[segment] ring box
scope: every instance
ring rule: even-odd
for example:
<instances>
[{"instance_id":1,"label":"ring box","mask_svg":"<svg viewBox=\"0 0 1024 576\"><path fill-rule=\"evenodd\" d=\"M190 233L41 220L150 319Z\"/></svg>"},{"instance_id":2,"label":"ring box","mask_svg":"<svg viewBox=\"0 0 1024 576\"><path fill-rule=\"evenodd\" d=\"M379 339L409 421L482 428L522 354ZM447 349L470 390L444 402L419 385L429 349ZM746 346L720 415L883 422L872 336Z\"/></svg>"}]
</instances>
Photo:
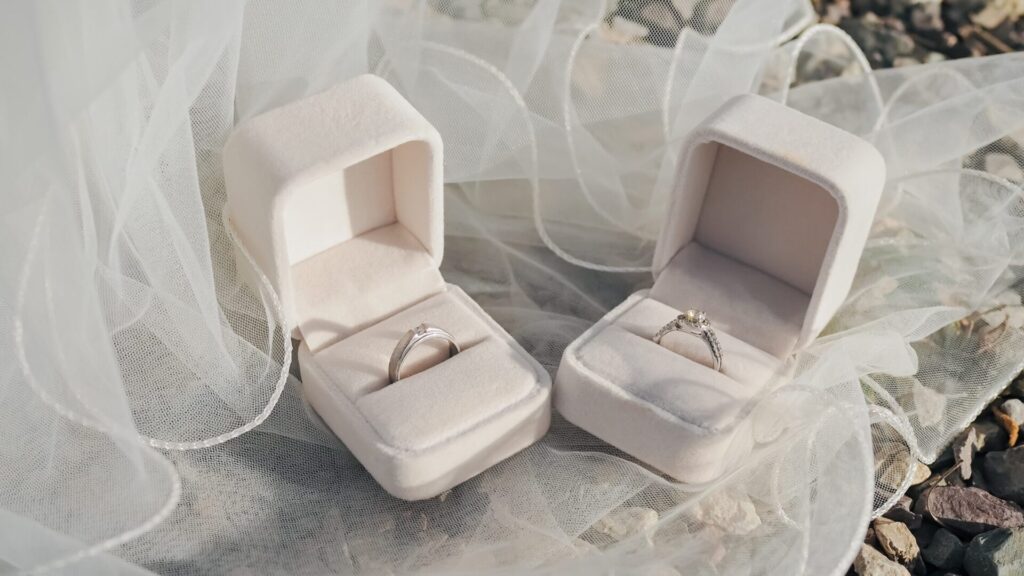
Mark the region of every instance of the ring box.
<instances>
[{"instance_id":1,"label":"ring box","mask_svg":"<svg viewBox=\"0 0 1024 576\"><path fill-rule=\"evenodd\" d=\"M676 184L653 259L654 286L631 296L567 347L555 380L555 406L569 421L644 462L680 480L695 483L713 480L755 445L749 414L757 399L778 384L793 365L789 360L821 332L848 295L885 181L885 162L874 147L853 135L763 97L744 94L729 101L697 128L683 147ZM711 353L700 337L673 331L655 345L653 335L677 315L690 308L704 310L720 340L723 353L722 372L713 371Z\"/></svg>"},{"instance_id":2,"label":"ring box","mask_svg":"<svg viewBox=\"0 0 1024 576\"><path fill-rule=\"evenodd\" d=\"M298 354L304 394L316 412L387 491L400 498L414 500L434 497L537 441L547 431L550 420L550 378L546 371L463 291L445 282L439 270L444 249L442 144L439 134L395 89L377 76L363 75L325 92L257 116L237 126L223 150L229 225L280 296L286 322L300 341ZM453 334L462 351L448 359L448 343L424 342L408 355L401 379L389 385L388 364L392 351L405 332L426 321Z\"/></svg>"}]
</instances>

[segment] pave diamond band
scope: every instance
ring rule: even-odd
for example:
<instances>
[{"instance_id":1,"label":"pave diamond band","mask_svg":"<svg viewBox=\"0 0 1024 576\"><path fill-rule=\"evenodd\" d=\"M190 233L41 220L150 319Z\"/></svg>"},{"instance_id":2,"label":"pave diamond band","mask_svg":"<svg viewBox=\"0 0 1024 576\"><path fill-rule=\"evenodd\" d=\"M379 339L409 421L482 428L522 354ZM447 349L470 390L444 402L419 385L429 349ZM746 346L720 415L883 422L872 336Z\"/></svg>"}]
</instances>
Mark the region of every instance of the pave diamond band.
<instances>
[{"instance_id":1,"label":"pave diamond band","mask_svg":"<svg viewBox=\"0 0 1024 576\"><path fill-rule=\"evenodd\" d=\"M447 341L449 348L449 356L454 356L460 352L460 348L452 335L443 329L428 324L422 323L415 328L406 332L398 342L391 356L388 369L389 383L393 383L401 379L401 368L404 361L414 348L421 343L428 340L438 339Z\"/></svg>"},{"instance_id":2,"label":"pave diamond band","mask_svg":"<svg viewBox=\"0 0 1024 576\"><path fill-rule=\"evenodd\" d=\"M713 366L716 371L721 371L722 361L722 349L717 337L705 313L699 310L691 309L676 317L661 328L652 339L655 343L660 344L663 337L669 333L677 331L692 334L701 338L707 345L713 360Z\"/></svg>"}]
</instances>

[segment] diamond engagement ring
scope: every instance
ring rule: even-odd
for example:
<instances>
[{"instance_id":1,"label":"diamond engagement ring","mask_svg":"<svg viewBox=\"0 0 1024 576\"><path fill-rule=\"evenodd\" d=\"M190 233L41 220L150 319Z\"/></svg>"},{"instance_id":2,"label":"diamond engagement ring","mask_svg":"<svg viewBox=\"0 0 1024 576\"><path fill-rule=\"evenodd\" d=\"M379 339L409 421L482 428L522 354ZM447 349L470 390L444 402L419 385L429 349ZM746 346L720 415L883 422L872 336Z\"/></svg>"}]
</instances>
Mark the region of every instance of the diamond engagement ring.
<instances>
[{"instance_id":1,"label":"diamond engagement ring","mask_svg":"<svg viewBox=\"0 0 1024 576\"><path fill-rule=\"evenodd\" d=\"M677 331L689 333L698 336L706 343L713 358L713 366L716 371L721 371L722 359L722 350L714 330L703 311L691 309L673 319L659 330L652 339L655 343L660 344L663 337L671 332Z\"/></svg>"},{"instance_id":2,"label":"diamond engagement ring","mask_svg":"<svg viewBox=\"0 0 1024 576\"><path fill-rule=\"evenodd\" d=\"M425 341L435 339L447 341L449 349L449 357L456 355L460 352L460 348L451 334L441 328L423 323L415 328L406 332L398 342L391 356L388 369L389 383L393 383L401 379L401 366L406 358L416 346Z\"/></svg>"}]
</instances>

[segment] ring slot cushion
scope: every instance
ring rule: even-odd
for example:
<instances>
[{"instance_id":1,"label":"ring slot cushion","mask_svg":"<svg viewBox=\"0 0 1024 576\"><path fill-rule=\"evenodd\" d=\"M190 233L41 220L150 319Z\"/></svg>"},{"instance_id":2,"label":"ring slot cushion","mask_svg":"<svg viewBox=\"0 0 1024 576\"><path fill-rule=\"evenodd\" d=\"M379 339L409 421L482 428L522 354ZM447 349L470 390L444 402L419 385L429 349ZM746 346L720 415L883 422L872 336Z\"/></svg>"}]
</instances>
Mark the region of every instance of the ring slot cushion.
<instances>
[{"instance_id":1,"label":"ring slot cushion","mask_svg":"<svg viewBox=\"0 0 1024 576\"><path fill-rule=\"evenodd\" d=\"M463 291L445 282L439 269L443 253L443 185L442 146L439 134L396 90L380 78L366 74L327 91L249 119L235 128L224 149L228 224L280 296L285 319L299 343L298 355L304 394L315 411L389 493L410 501L434 497L532 444L546 433L550 420L550 379L546 371ZM402 380L388 384L388 361L402 334L423 322L450 331L463 351L449 359L447 342L427 341L414 348L402 366Z\"/></svg>"},{"instance_id":2,"label":"ring slot cushion","mask_svg":"<svg viewBox=\"0 0 1024 576\"><path fill-rule=\"evenodd\" d=\"M809 344L825 327L848 295L884 184L886 166L872 145L849 133L758 95L741 95L729 101L696 128L682 148L675 185L653 259L654 287L631 296L567 347L555 381L555 406L569 421L644 462L680 480L695 483L714 480L755 446L748 415L759 397L783 382L793 367L793 356ZM690 307L705 311L722 344L722 372L713 371L711 353L699 337L676 331L665 336L660 346L651 339L659 328Z\"/></svg>"}]
</instances>

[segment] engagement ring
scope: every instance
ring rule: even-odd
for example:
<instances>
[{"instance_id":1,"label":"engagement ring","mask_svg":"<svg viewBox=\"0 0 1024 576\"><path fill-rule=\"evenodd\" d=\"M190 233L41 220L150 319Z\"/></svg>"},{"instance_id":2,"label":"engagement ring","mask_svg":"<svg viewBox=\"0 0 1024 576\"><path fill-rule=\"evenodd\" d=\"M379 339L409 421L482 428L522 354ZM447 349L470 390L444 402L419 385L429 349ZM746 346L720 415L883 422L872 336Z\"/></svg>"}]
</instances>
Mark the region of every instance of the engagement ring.
<instances>
[{"instance_id":1,"label":"engagement ring","mask_svg":"<svg viewBox=\"0 0 1024 576\"><path fill-rule=\"evenodd\" d=\"M654 343L660 344L663 337L671 332L678 331L695 335L699 337L706 343L713 358L713 366L716 371L721 371L722 359L722 350L714 330L703 311L691 309L678 316L661 328L653 338Z\"/></svg>"}]
</instances>

